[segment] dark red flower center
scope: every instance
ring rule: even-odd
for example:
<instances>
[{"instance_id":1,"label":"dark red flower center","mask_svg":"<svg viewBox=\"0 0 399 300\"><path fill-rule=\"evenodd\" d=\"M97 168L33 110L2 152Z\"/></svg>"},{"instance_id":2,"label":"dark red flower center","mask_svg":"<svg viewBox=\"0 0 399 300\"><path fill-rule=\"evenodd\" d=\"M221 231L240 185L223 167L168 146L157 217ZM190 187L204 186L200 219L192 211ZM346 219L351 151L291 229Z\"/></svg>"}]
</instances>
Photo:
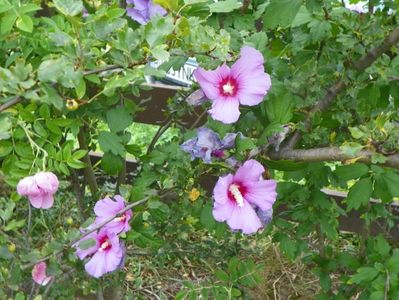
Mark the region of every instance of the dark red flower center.
<instances>
[{"instance_id":1,"label":"dark red flower center","mask_svg":"<svg viewBox=\"0 0 399 300\"><path fill-rule=\"evenodd\" d=\"M229 76L225 78L219 83L219 92L223 95L227 97L230 96L234 96L237 94L238 88L238 84L236 79L232 77Z\"/></svg>"},{"instance_id":2,"label":"dark red flower center","mask_svg":"<svg viewBox=\"0 0 399 300\"><path fill-rule=\"evenodd\" d=\"M100 246L99 251L107 251L112 248L112 245L109 240L108 236L104 235L106 236L101 237L99 240L99 244Z\"/></svg>"},{"instance_id":3,"label":"dark red flower center","mask_svg":"<svg viewBox=\"0 0 399 300\"><path fill-rule=\"evenodd\" d=\"M230 201L234 202L237 206L241 207L244 206L244 196L246 192L246 187L239 183L235 182L234 182L228 186L228 196Z\"/></svg>"},{"instance_id":4,"label":"dark red flower center","mask_svg":"<svg viewBox=\"0 0 399 300\"><path fill-rule=\"evenodd\" d=\"M224 157L224 151L222 150L216 149L218 150L213 150L211 154L211 155L215 157L220 158Z\"/></svg>"}]
</instances>

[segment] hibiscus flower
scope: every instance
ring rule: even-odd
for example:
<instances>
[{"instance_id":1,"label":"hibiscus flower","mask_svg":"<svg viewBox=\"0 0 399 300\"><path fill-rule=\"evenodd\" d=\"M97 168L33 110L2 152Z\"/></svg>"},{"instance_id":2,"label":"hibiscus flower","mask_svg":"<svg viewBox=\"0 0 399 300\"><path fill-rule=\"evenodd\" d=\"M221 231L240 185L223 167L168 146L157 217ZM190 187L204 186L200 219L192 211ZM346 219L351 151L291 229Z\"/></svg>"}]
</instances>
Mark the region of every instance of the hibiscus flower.
<instances>
[{"instance_id":1,"label":"hibiscus flower","mask_svg":"<svg viewBox=\"0 0 399 300\"><path fill-rule=\"evenodd\" d=\"M213 194L214 201L213 214L214 218L220 222L228 221L227 223L232 230L242 230L243 233L248 234L256 232L264 226L256 211L258 209L264 212L269 211L276 200L276 182L273 180L264 180L261 175L265 170L263 166L255 160L248 160L238 169L235 175L231 174L219 178L214 189Z\"/></svg>"}]
</instances>

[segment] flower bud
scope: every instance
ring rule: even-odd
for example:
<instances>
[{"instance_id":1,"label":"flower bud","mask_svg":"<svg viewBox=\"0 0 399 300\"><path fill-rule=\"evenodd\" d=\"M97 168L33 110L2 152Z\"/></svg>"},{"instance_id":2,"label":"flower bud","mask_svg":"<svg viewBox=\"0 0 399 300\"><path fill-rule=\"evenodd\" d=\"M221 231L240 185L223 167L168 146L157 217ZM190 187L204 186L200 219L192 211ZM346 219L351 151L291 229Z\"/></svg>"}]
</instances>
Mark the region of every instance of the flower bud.
<instances>
[{"instance_id":1,"label":"flower bud","mask_svg":"<svg viewBox=\"0 0 399 300\"><path fill-rule=\"evenodd\" d=\"M78 109L79 108L79 104L76 100L72 99L68 99L66 102L66 106L67 110L72 111L74 111Z\"/></svg>"}]
</instances>

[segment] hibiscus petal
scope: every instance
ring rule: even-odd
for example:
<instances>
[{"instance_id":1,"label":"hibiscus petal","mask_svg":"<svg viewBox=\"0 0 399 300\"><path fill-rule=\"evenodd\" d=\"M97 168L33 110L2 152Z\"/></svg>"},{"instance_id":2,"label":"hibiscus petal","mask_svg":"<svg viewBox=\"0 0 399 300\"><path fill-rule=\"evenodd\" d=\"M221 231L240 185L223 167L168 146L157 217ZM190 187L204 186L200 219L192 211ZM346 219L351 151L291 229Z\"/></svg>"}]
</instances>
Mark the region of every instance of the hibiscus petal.
<instances>
[{"instance_id":1,"label":"hibiscus petal","mask_svg":"<svg viewBox=\"0 0 399 300\"><path fill-rule=\"evenodd\" d=\"M212 104L212 109L209 110L209 114L210 113L212 118L216 120L220 121L226 124L230 124L236 122L239 118L240 114L239 107L239 103L238 99L234 98L221 98L223 99L214 100Z\"/></svg>"},{"instance_id":2,"label":"hibiscus petal","mask_svg":"<svg viewBox=\"0 0 399 300\"><path fill-rule=\"evenodd\" d=\"M37 195L29 195L28 198L31 205L35 208L42 208L43 196L43 194L41 193Z\"/></svg>"},{"instance_id":3,"label":"hibiscus petal","mask_svg":"<svg viewBox=\"0 0 399 300\"><path fill-rule=\"evenodd\" d=\"M42 196L42 201L41 208L43 209L47 209L52 207L54 202L54 198L53 194L49 193L43 193Z\"/></svg>"},{"instance_id":4,"label":"hibiscus petal","mask_svg":"<svg viewBox=\"0 0 399 300\"><path fill-rule=\"evenodd\" d=\"M213 193L213 197L216 203L221 204L221 205L226 203L230 201L230 200L228 196L228 190L230 185L233 181L233 177L232 173L227 175L219 178L214 188Z\"/></svg>"},{"instance_id":5,"label":"hibiscus petal","mask_svg":"<svg viewBox=\"0 0 399 300\"><path fill-rule=\"evenodd\" d=\"M124 207L123 203L122 202L122 207L119 202L114 201L110 198L107 197L98 201L97 202L94 207L94 211L100 222L112 216L113 216Z\"/></svg>"},{"instance_id":6,"label":"hibiscus petal","mask_svg":"<svg viewBox=\"0 0 399 300\"><path fill-rule=\"evenodd\" d=\"M246 190L244 195L243 195L246 200L252 204L256 205L258 207L263 211L266 211L270 209L276 200L277 195L276 188L276 182L273 180L262 180L255 182L245 182L244 186L245 186Z\"/></svg>"},{"instance_id":7,"label":"hibiscus petal","mask_svg":"<svg viewBox=\"0 0 399 300\"><path fill-rule=\"evenodd\" d=\"M202 68L197 68L193 73L193 75L197 81L204 93L209 99L214 100L218 99L221 96L219 88L219 83L225 78L229 76L230 70L228 66L224 64L224 65L220 66L214 70L208 71Z\"/></svg>"},{"instance_id":8,"label":"hibiscus petal","mask_svg":"<svg viewBox=\"0 0 399 300\"><path fill-rule=\"evenodd\" d=\"M100 278L103 274L107 273L106 268L106 262L107 264L106 253L103 251L97 251L91 259L85 265L85 269L87 273L96 278Z\"/></svg>"},{"instance_id":9,"label":"hibiscus petal","mask_svg":"<svg viewBox=\"0 0 399 300\"><path fill-rule=\"evenodd\" d=\"M127 8L126 11L127 15L131 18L139 23L139 24L144 25L149 21L149 19L145 17L145 16L142 11L139 10L134 8Z\"/></svg>"},{"instance_id":10,"label":"hibiscus petal","mask_svg":"<svg viewBox=\"0 0 399 300\"><path fill-rule=\"evenodd\" d=\"M262 175L265 170L264 168L260 163L255 160L252 159L247 161L239 168L234 176L234 180L239 182L258 181L260 180Z\"/></svg>"},{"instance_id":11,"label":"hibiscus petal","mask_svg":"<svg viewBox=\"0 0 399 300\"><path fill-rule=\"evenodd\" d=\"M222 222L227 220L232 217L231 216L236 205L231 201L226 201L225 203L221 204L220 204L216 202L214 203L214 207L212 213L216 221Z\"/></svg>"},{"instance_id":12,"label":"hibiscus petal","mask_svg":"<svg viewBox=\"0 0 399 300\"><path fill-rule=\"evenodd\" d=\"M20 180L17 185L17 190L18 194L22 196L26 196L38 194L40 193L40 191L33 176L29 176Z\"/></svg>"},{"instance_id":13,"label":"hibiscus petal","mask_svg":"<svg viewBox=\"0 0 399 300\"><path fill-rule=\"evenodd\" d=\"M40 189L44 190L46 192L50 193L54 193L58 190L59 182L57 176L51 172L39 172L34 175L34 177L35 181Z\"/></svg>"},{"instance_id":14,"label":"hibiscus petal","mask_svg":"<svg viewBox=\"0 0 399 300\"><path fill-rule=\"evenodd\" d=\"M232 65L231 70L231 75L235 78L239 80L245 77L251 77L254 73L263 72L264 70L263 63L264 65L264 59L262 53L252 47L244 46L240 52L240 58Z\"/></svg>"},{"instance_id":15,"label":"hibiscus petal","mask_svg":"<svg viewBox=\"0 0 399 300\"><path fill-rule=\"evenodd\" d=\"M221 141L217 133L210 129L205 127L202 127L197 130L197 138L198 136L197 144L198 146L210 149L211 150L215 150L221 148Z\"/></svg>"},{"instance_id":16,"label":"hibiscus petal","mask_svg":"<svg viewBox=\"0 0 399 300\"><path fill-rule=\"evenodd\" d=\"M242 105L254 106L262 102L264 98L271 86L271 80L269 75L263 72L259 74L252 74L251 77L245 77L243 76L240 82L240 87L237 96L239 100Z\"/></svg>"},{"instance_id":17,"label":"hibiscus petal","mask_svg":"<svg viewBox=\"0 0 399 300\"><path fill-rule=\"evenodd\" d=\"M236 230L241 230L245 234L251 234L257 232L261 227L262 229L262 224L258 216L250 204L246 201L244 201L244 205L242 207L236 206L233 211L230 218L227 221L227 223L231 229Z\"/></svg>"},{"instance_id":18,"label":"hibiscus petal","mask_svg":"<svg viewBox=\"0 0 399 300\"><path fill-rule=\"evenodd\" d=\"M38 284L45 286L52 278L51 276L47 276L46 272L47 266L45 262L40 262L33 267L32 272L32 279Z\"/></svg>"}]
</instances>

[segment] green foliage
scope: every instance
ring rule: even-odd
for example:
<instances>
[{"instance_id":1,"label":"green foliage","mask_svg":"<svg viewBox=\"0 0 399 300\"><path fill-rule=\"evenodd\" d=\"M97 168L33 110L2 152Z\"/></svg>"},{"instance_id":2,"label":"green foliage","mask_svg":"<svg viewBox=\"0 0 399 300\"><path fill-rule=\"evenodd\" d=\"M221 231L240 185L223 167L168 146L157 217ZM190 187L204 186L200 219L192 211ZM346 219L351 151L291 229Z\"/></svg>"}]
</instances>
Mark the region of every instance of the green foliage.
<instances>
[{"instance_id":1,"label":"green foliage","mask_svg":"<svg viewBox=\"0 0 399 300\"><path fill-rule=\"evenodd\" d=\"M122 236L129 254L143 251L152 258L144 263L138 256L128 255L124 272L116 272L103 278L103 287L122 285L130 288L123 292L127 298L143 298L147 280L143 274L179 268L177 284L173 291L162 297L181 299L248 299L247 291L259 284L262 265L250 249L270 234L283 254L293 261L302 259L319 279L319 299L399 299L399 252L396 244L380 235L373 237L368 234L374 221L384 221L387 233L398 222L390 209L399 194L399 175L395 169L395 156L399 149L399 88L399 61L396 46L365 56L367 52L383 43L387 34L397 27L398 1L374 0L373 12L358 13L343 7L343 1L297 0L246 1L172 0L153 0L168 11L167 16L156 16L143 26L126 16L124 1L83 1L79 0L23 1L0 0L0 184L4 181L10 191L0 189L0 281L7 284L0 287L0 299L25 299L38 290L36 298L65 299L88 296L98 290L98 281L83 274L83 265L67 245L79 237L80 231L93 223L93 206L99 197L121 193L129 202L149 197L148 203L134 209L131 231ZM209 102L194 108L184 101L198 86L163 96L159 103L147 97L158 91L145 81L150 76L161 82L169 71L179 71L190 58L194 57L200 66L210 70L225 63L231 67L244 44L258 49L265 58L265 70L271 75L272 87L259 106L240 106L241 116L237 123L226 125L208 118L198 119L198 123L213 129L223 137L228 132L241 132L234 149L225 150L226 157L235 157L241 163L250 157L259 160L268 170L264 175L278 180L278 199L272 224L262 233L246 238L230 231L225 223L215 222L212 212L211 184L205 182L235 171L222 159L207 165L180 150L179 145L194 133L187 129L187 121L198 117L202 109L209 109ZM19 180L42 170L51 170L60 177L61 185L52 210L29 210L28 201L14 191ZM282 124L302 134L290 159L273 160L267 144L272 135L281 133ZM48 273L55 278L52 289L31 290L31 264L48 255ZM341 217L357 213L364 222L361 234L348 235L339 232ZM317 157L300 156L308 149L333 148L347 158L339 163L329 163L337 156ZM184 274L187 262L202 266L211 263L204 278ZM341 204L323 192L325 188L344 190L349 193ZM137 123L145 115L155 114L159 122L154 126ZM366 68L359 68L355 62L364 57L376 59ZM103 156L88 163L87 156L91 151L100 152ZM82 250L91 247L93 239L79 244ZM126 159L135 164L136 170L125 169ZM93 189L92 177L96 178L98 190ZM336 92L334 88L338 83L345 87ZM149 63L159 61L159 67Z\"/></svg>"}]
</instances>

